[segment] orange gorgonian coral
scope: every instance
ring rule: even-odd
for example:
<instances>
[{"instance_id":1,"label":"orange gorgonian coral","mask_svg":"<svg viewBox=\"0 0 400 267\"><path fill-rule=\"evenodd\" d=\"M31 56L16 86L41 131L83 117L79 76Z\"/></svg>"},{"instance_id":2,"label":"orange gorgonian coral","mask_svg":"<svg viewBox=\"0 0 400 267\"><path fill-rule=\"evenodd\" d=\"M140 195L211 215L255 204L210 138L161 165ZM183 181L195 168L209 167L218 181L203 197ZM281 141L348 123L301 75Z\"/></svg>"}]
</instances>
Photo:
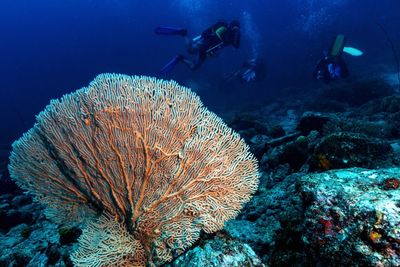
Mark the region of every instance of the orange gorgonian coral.
<instances>
[{"instance_id":1,"label":"orange gorgonian coral","mask_svg":"<svg viewBox=\"0 0 400 267\"><path fill-rule=\"evenodd\" d=\"M222 228L225 221L234 218L256 190L259 178L257 163L244 141L213 113L207 110L195 94L174 82L158 80L153 78L112 74L99 75L88 87L64 96L61 100L54 100L37 117L37 124L14 143L9 168L12 178L24 189L34 195L36 200L45 204L47 215L57 221L75 220L87 223L79 242L79 248L71 256L75 266L131 266L160 265L180 254L198 238L201 230L210 233Z\"/></svg>"}]
</instances>

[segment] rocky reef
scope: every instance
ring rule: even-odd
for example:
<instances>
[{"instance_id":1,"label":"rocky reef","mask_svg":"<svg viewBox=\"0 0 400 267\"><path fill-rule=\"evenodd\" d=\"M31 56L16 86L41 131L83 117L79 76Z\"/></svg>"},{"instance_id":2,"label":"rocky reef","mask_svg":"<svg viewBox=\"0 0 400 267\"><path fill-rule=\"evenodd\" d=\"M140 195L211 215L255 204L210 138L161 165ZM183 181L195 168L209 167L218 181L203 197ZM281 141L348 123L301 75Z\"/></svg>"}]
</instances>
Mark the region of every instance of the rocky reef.
<instances>
[{"instance_id":1,"label":"rocky reef","mask_svg":"<svg viewBox=\"0 0 400 267\"><path fill-rule=\"evenodd\" d=\"M400 266L400 99L384 81L364 81L350 84L339 84L315 94L298 95L276 100L251 111L237 111L224 114L224 120L242 136L260 162L261 178L258 191L236 219L227 222L224 229L214 234L202 234L200 240L167 266L171 267L190 266L362 266ZM73 266L68 256L76 247L78 238L81 233L80 225L56 225L47 220L40 205L34 204L29 195L25 195L9 180L6 168L8 156L2 156L0 208L0 266Z\"/></svg>"}]
</instances>

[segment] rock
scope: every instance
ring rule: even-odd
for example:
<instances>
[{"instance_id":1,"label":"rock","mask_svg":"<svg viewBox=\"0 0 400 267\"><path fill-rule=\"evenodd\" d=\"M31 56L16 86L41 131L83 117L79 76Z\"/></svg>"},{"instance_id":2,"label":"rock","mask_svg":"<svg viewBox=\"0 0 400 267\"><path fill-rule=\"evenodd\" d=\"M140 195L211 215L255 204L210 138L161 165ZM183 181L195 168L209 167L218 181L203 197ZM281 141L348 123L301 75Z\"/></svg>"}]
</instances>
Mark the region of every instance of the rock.
<instances>
[{"instance_id":1,"label":"rock","mask_svg":"<svg viewBox=\"0 0 400 267\"><path fill-rule=\"evenodd\" d=\"M26 266L29 267L45 266L49 266L48 264L48 260L47 256L43 253L38 253L33 256L33 257Z\"/></svg>"},{"instance_id":2,"label":"rock","mask_svg":"<svg viewBox=\"0 0 400 267\"><path fill-rule=\"evenodd\" d=\"M247 220L231 220L226 223L224 230L232 237L253 246L254 245L272 243L273 241L273 237L272 232L268 232L266 228L260 227L256 222L252 222Z\"/></svg>"},{"instance_id":3,"label":"rock","mask_svg":"<svg viewBox=\"0 0 400 267\"><path fill-rule=\"evenodd\" d=\"M282 153L282 146L278 146L280 147L274 147L270 149L267 150L263 155L260 161L260 165L263 170L267 170L269 168L274 168L278 166L280 162L279 163L279 158Z\"/></svg>"},{"instance_id":4,"label":"rock","mask_svg":"<svg viewBox=\"0 0 400 267\"><path fill-rule=\"evenodd\" d=\"M66 253L68 254L64 254L62 257L62 259L65 265L63 266L68 267L74 267L73 263L69 256L70 253Z\"/></svg>"},{"instance_id":5,"label":"rock","mask_svg":"<svg viewBox=\"0 0 400 267\"><path fill-rule=\"evenodd\" d=\"M35 267L40 266L73 266L68 260L68 256L75 247L76 249L76 244L65 246L60 246L57 225L50 222L41 216L39 220L31 222L33 224L19 224L11 229L5 234L0 234L0 266L15 266L15 257L12 255L19 255L19 259L25 259L23 266ZM27 228L29 228L30 234L23 235ZM23 206L28 207L29 205Z\"/></svg>"},{"instance_id":6,"label":"rock","mask_svg":"<svg viewBox=\"0 0 400 267\"><path fill-rule=\"evenodd\" d=\"M264 174L261 180L267 180L267 187L264 187L265 181L260 184L259 191L245 207L235 221L227 222L225 229L230 235L250 245L261 258L263 263L269 266L290 266L290 263L296 262L300 266L305 266L298 255L304 250L301 240L303 213L301 199L295 188L296 181L300 176L297 174L288 175L289 169L281 166L278 169L271 173ZM284 262L281 260L285 258ZM288 235L283 234L288 233Z\"/></svg>"},{"instance_id":7,"label":"rock","mask_svg":"<svg viewBox=\"0 0 400 267\"><path fill-rule=\"evenodd\" d=\"M82 233L82 231L80 228L76 227L63 227L58 230L58 231L60 238L59 238L61 246L62 245L64 245L69 244L75 242L77 242L77 240Z\"/></svg>"},{"instance_id":8,"label":"rock","mask_svg":"<svg viewBox=\"0 0 400 267\"><path fill-rule=\"evenodd\" d=\"M276 125L272 127L268 130L268 131L267 135L272 138L277 138L285 136L285 131L281 125Z\"/></svg>"},{"instance_id":9,"label":"rock","mask_svg":"<svg viewBox=\"0 0 400 267\"><path fill-rule=\"evenodd\" d=\"M377 118L376 121L369 121L367 118L363 119L354 119L342 118L341 120L331 121L327 122L324 126L323 135L328 135L334 133L343 132L359 134L363 134L368 136L383 139L388 139L395 138L397 127L393 123L389 117L385 118Z\"/></svg>"},{"instance_id":10,"label":"rock","mask_svg":"<svg viewBox=\"0 0 400 267\"><path fill-rule=\"evenodd\" d=\"M9 203L5 202L3 203L2 201L0 204L0 214L5 212L11 208L9 207L11 207ZM1 214L0 216L1 218Z\"/></svg>"},{"instance_id":11,"label":"rock","mask_svg":"<svg viewBox=\"0 0 400 267\"><path fill-rule=\"evenodd\" d=\"M9 177L8 171L7 170L0 176L2 176L0 179L0 195L7 194L20 194L21 192L21 191L18 187Z\"/></svg>"},{"instance_id":12,"label":"rock","mask_svg":"<svg viewBox=\"0 0 400 267\"><path fill-rule=\"evenodd\" d=\"M285 132L290 134L296 131L296 127L298 123L299 117L298 119L298 115L296 111L292 109L290 109L286 111L286 115L283 119L282 117L281 125Z\"/></svg>"},{"instance_id":13,"label":"rock","mask_svg":"<svg viewBox=\"0 0 400 267\"><path fill-rule=\"evenodd\" d=\"M309 152L308 149L308 141L307 137L303 136L299 136L295 141L291 142L284 146L282 152L279 156L279 164L283 164L288 163L293 170L298 171L305 164L308 157Z\"/></svg>"},{"instance_id":14,"label":"rock","mask_svg":"<svg viewBox=\"0 0 400 267\"><path fill-rule=\"evenodd\" d=\"M0 202L4 202L4 201L8 202L12 200L11 199L15 196L14 195L10 193L6 193L4 194L0 194Z\"/></svg>"},{"instance_id":15,"label":"rock","mask_svg":"<svg viewBox=\"0 0 400 267\"><path fill-rule=\"evenodd\" d=\"M372 170L353 168L349 169L331 171L303 176L296 185L303 199L305 210L303 239L305 250L313 266L400 266L400 190L398 186L387 188L388 179L400 179L400 168ZM397 183L391 180L390 184Z\"/></svg>"},{"instance_id":16,"label":"rock","mask_svg":"<svg viewBox=\"0 0 400 267\"><path fill-rule=\"evenodd\" d=\"M393 95L394 91L393 87L383 80L379 79L363 81L350 83L337 83L337 85L328 88L320 94L319 98L324 99L328 99L344 103L348 103L350 106L354 106L356 107L375 99Z\"/></svg>"},{"instance_id":17,"label":"rock","mask_svg":"<svg viewBox=\"0 0 400 267\"><path fill-rule=\"evenodd\" d=\"M298 130L304 135L308 135L312 130L317 131L321 133L325 124L330 121L336 121L337 119L336 117L332 115L319 113L315 112L305 112L302 116L298 125L297 126L297 130Z\"/></svg>"},{"instance_id":18,"label":"rock","mask_svg":"<svg viewBox=\"0 0 400 267\"><path fill-rule=\"evenodd\" d=\"M33 203L32 202L32 198L30 196L26 195L16 195L12 200L12 205L17 208L25 205Z\"/></svg>"},{"instance_id":19,"label":"rock","mask_svg":"<svg viewBox=\"0 0 400 267\"><path fill-rule=\"evenodd\" d=\"M395 113L400 111L400 96L396 96L392 95L393 96L389 96L371 101L361 106L357 111L359 113L367 115L372 115L383 112L386 113Z\"/></svg>"},{"instance_id":20,"label":"rock","mask_svg":"<svg viewBox=\"0 0 400 267\"><path fill-rule=\"evenodd\" d=\"M254 116L247 114L237 114L228 124L229 126L234 129L241 134L241 135L246 141L250 140L252 136L257 135L267 135L268 131L268 129L264 124L260 122L256 116Z\"/></svg>"},{"instance_id":21,"label":"rock","mask_svg":"<svg viewBox=\"0 0 400 267\"><path fill-rule=\"evenodd\" d=\"M359 167L372 168L391 165L392 155L393 151L389 143L375 138L371 138L361 134L340 132L331 134L321 139L321 140L315 148L314 154L310 160L310 166L312 170L323 170L344 168L353 167Z\"/></svg>"},{"instance_id":22,"label":"rock","mask_svg":"<svg viewBox=\"0 0 400 267\"><path fill-rule=\"evenodd\" d=\"M398 177L389 177L382 181L381 188L384 190L394 190L399 189L400 185L400 178Z\"/></svg>"},{"instance_id":23,"label":"rock","mask_svg":"<svg viewBox=\"0 0 400 267\"><path fill-rule=\"evenodd\" d=\"M27 225L27 226L21 229L21 235L24 239L29 238L30 235L32 231L32 228L31 227Z\"/></svg>"},{"instance_id":24,"label":"rock","mask_svg":"<svg viewBox=\"0 0 400 267\"><path fill-rule=\"evenodd\" d=\"M31 213L17 210L13 209L6 211L5 213L4 211L0 213L0 229L7 231L11 228L19 224L25 223L27 224L31 224L33 220L33 217Z\"/></svg>"},{"instance_id":25,"label":"rock","mask_svg":"<svg viewBox=\"0 0 400 267\"><path fill-rule=\"evenodd\" d=\"M250 139L249 144L248 142L251 151L256 157L257 159L261 159L262 156L265 152L265 147L269 140L270 140L267 136L263 135L255 135Z\"/></svg>"},{"instance_id":26,"label":"rock","mask_svg":"<svg viewBox=\"0 0 400 267\"><path fill-rule=\"evenodd\" d=\"M21 234L24 230L26 227L30 227L26 224L20 224L12 228L4 235L0 235L0 246L1 244L0 251L3 253L0 253L0 259L4 258L8 258L15 250L10 249L24 241L27 238L24 238Z\"/></svg>"},{"instance_id":27,"label":"rock","mask_svg":"<svg viewBox=\"0 0 400 267\"><path fill-rule=\"evenodd\" d=\"M53 265L60 259L61 255L60 250L59 252L59 247L55 244L50 244L46 249L46 255L48 259L47 264Z\"/></svg>"},{"instance_id":28,"label":"rock","mask_svg":"<svg viewBox=\"0 0 400 267\"><path fill-rule=\"evenodd\" d=\"M205 244L196 247L186 252L170 264L165 265L168 267L247 267L260 267L265 266L250 246L239 241L226 238L217 235L214 239L205 241Z\"/></svg>"},{"instance_id":29,"label":"rock","mask_svg":"<svg viewBox=\"0 0 400 267\"><path fill-rule=\"evenodd\" d=\"M308 157L310 146L309 138L301 135L298 133L294 133L277 139L271 140L265 144L264 151L263 155L260 160L260 165L263 170L265 170L268 168L275 168L281 165L288 163L293 170L299 170L303 165L306 161Z\"/></svg>"},{"instance_id":30,"label":"rock","mask_svg":"<svg viewBox=\"0 0 400 267\"><path fill-rule=\"evenodd\" d=\"M25 255L17 252L12 254L11 254L10 258L9 258L6 266L21 267L27 266L31 259L28 255Z\"/></svg>"}]
</instances>

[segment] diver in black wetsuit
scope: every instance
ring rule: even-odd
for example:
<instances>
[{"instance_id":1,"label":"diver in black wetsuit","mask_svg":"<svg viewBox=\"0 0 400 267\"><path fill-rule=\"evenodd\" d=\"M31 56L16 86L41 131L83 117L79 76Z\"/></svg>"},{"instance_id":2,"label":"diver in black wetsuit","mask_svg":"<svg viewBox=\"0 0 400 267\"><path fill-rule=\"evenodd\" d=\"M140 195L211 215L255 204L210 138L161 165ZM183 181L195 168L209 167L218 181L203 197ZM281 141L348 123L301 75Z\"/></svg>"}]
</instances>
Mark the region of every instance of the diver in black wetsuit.
<instances>
[{"instance_id":1,"label":"diver in black wetsuit","mask_svg":"<svg viewBox=\"0 0 400 267\"><path fill-rule=\"evenodd\" d=\"M334 80L340 78L345 78L349 76L349 71L346 64L343 59L342 56L343 49L345 48L345 37L342 35L337 35L332 45L329 53L325 51L322 59L320 59L313 73L313 77L318 80L322 80L326 83L329 83Z\"/></svg>"},{"instance_id":2,"label":"diver in black wetsuit","mask_svg":"<svg viewBox=\"0 0 400 267\"><path fill-rule=\"evenodd\" d=\"M202 32L202 34L190 40L187 38L188 48L188 53L196 55L194 61L180 54L176 56L169 62L165 65L161 72L166 73L170 72L178 62L182 62L191 69L194 70L198 69L204 62L206 58L213 55L221 49L227 46L231 45L236 48L239 48L240 44L240 23L235 20L228 24L227 22L221 20L216 23ZM187 33L186 29L167 27L157 27L154 33L161 35L178 35L186 37Z\"/></svg>"},{"instance_id":3,"label":"diver in black wetsuit","mask_svg":"<svg viewBox=\"0 0 400 267\"><path fill-rule=\"evenodd\" d=\"M326 54L328 53L324 53L324 57L319 61L313 73L313 77L318 80L322 80L326 83L330 83L333 80L340 78L345 78L349 76L349 72L347 66L341 56L337 56L333 57Z\"/></svg>"}]
</instances>

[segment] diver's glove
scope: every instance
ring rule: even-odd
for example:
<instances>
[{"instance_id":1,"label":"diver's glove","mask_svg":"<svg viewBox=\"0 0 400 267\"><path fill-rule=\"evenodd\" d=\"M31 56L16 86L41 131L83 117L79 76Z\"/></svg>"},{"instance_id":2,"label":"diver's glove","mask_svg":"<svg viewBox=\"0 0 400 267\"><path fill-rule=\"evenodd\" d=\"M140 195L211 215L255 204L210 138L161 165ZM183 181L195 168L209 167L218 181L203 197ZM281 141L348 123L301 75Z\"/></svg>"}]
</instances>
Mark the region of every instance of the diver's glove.
<instances>
[{"instance_id":1,"label":"diver's glove","mask_svg":"<svg viewBox=\"0 0 400 267\"><path fill-rule=\"evenodd\" d=\"M256 74L254 70L252 69L247 69L242 75L242 79L247 82L250 82L255 80L256 76Z\"/></svg>"}]
</instances>

